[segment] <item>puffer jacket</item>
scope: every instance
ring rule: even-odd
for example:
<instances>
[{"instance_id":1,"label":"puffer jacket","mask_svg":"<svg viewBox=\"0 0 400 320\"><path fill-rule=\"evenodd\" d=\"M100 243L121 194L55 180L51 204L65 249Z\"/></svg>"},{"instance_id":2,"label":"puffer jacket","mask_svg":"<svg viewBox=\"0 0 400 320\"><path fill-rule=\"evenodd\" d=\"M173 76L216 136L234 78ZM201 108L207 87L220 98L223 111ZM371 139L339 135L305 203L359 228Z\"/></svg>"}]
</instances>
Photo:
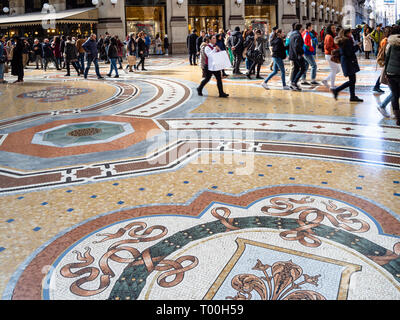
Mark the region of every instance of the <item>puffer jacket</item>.
<instances>
[{"instance_id":1,"label":"puffer jacket","mask_svg":"<svg viewBox=\"0 0 400 320\"><path fill-rule=\"evenodd\" d=\"M392 35L388 38L388 42L386 50L386 57L385 61L386 73L389 75L400 75L400 34L395 34L397 35Z\"/></svg>"},{"instance_id":2,"label":"puffer jacket","mask_svg":"<svg viewBox=\"0 0 400 320\"><path fill-rule=\"evenodd\" d=\"M76 61L77 61L77 48L74 41L67 40L65 43L64 49L65 59L67 62Z\"/></svg>"}]
</instances>

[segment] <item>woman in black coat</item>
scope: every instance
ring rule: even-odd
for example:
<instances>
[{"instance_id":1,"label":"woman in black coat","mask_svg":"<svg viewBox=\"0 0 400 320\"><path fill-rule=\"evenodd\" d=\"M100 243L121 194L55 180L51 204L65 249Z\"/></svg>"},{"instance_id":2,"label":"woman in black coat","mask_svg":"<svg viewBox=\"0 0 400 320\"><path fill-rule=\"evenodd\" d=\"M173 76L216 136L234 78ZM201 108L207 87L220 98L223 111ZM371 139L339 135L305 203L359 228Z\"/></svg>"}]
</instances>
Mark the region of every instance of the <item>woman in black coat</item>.
<instances>
[{"instance_id":1,"label":"woman in black coat","mask_svg":"<svg viewBox=\"0 0 400 320\"><path fill-rule=\"evenodd\" d=\"M18 80L14 83L19 83L23 82L24 74L23 58L24 44L24 40L20 38L16 37L14 38L15 42L15 46L13 49L13 55L11 63L12 73L12 75L17 76L18 76Z\"/></svg>"},{"instance_id":2,"label":"woman in black coat","mask_svg":"<svg viewBox=\"0 0 400 320\"><path fill-rule=\"evenodd\" d=\"M339 34L339 36L335 39L335 43L339 45L340 53L340 57L342 69L344 76L348 77L349 81L346 82L340 86L335 89L330 89L336 100L339 92L349 87L350 93L350 102L363 102L363 100L359 98L355 95L356 73L360 71L360 69L357 58L356 53L359 49L359 46L354 43L352 36L351 29L342 29Z\"/></svg>"},{"instance_id":3,"label":"woman in black coat","mask_svg":"<svg viewBox=\"0 0 400 320\"><path fill-rule=\"evenodd\" d=\"M77 72L78 76L80 76L80 74L79 65L77 64L78 60L78 57L77 48L75 44L75 41L73 41L71 36L68 36L67 39L64 44L64 49L65 63L67 71L67 74L64 76L70 76L70 65L71 63Z\"/></svg>"},{"instance_id":4,"label":"woman in black coat","mask_svg":"<svg viewBox=\"0 0 400 320\"><path fill-rule=\"evenodd\" d=\"M138 70L140 65L142 65L142 71L147 71L144 67L145 58L146 52L145 37L144 32L140 32L138 36L137 45L138 50L137 48L139 59L140 57L140 62L137 64L136 69Z\"/></svg>"}]
</instances>

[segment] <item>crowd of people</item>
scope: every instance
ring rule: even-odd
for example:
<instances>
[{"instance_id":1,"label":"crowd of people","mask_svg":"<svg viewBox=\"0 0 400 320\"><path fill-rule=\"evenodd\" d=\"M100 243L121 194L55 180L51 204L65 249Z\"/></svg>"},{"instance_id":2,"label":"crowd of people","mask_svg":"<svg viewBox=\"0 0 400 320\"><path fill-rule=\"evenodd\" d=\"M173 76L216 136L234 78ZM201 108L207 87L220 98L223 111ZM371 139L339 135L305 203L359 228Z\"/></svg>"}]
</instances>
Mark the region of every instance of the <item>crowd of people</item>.
<instances>
[{"instance_id":1,"label":"crowd of people","mask_svg":"<svg viewBox=\"0 0 400 320\"><path fill-rule=\"evenodd\" d=\"M269 90L268 83L280 70L283 90L302 91L303 86L308 87L318 85L317 76L318 67L316 56L319 47L330 67L329 75L320 82L328 88L336 101L340 92L349 87L350 93L350 102L364 102L356 94L357 74L360 70L357 52L373 51L377 64L382 70L373 88L373 93L378 94L384 93L380 86L382 83L389 86L391 93L377 108L385 118L391 117L386 108L388 104L392 102L393 117L400 126L399 96L400 90L400 20L397 24L385 27L379 25L373 30L366 24L360 25L353 29L331 24L323 28L318 35L310 21L304 26L299 23L294 23L290 32L286 35L282 29L274 27L268 36L261 30L254 30L250 27L242 32L238 26L232 31L219 30L218 35L211 30L207 33L203 29L198 36L194 29L187 39L190 65L196 65L196 57L200 58L200 65L203 72L203 80L197 89L199 96L203 95L202 90L214 74L220 97L227 98L228 94L224 93L222 78L227 76L224 69L218 70L208 64L213 54L223 51L229 56L233 68L232 75L241 75L240 66L244 60L247 72L245 76L251 80L251 75L255 74L257 79L263 79L260 75L260 70L267 57L267 49L270 50L272 61L270 65L271 72L261 84L264 89ZM335 85L336 77L341 72L349 80L338 86ZM285 61L287 57L290 62L289 86L286 77ZM310 82L307 81L307 75L310 68ZM366 41L370 41L370 47L366 46Z\"/></svg>"},{"instance_id":2,"label":"crowd of people","mask_svg":"<svg viewBox=\"0 0 400 320\"><path fill-rule=\"evenodd\" d=\"M0 35L0 83L8 83L4 78L4 73L8 73L9 68L11 67L11 74L18 77L15 83L20 83L24 81L24 69L32 62L37 69L47 71L51 63L58 70L66 69L66 76L71 76L71 65L76 71L78 76L82 75L87 78L91 65L94 64L96 76L100 79L105 78L100 74L99 61L102 61L110 65L109 78L114 71L116 79L119 77L118 70L123 69L123 60L126 56L128 63L126 67L129 72L133 72L141 67L141 71L145 71L145 58L149 56L151 45L154 45L154 54L168 54L169 41L166 34L162 42L158 33L153 42L150 38L144 31L136 33L132 33L123 41L119 39L118 35L112 36L107 32L98 39L95 33L86 38L81 35L75 37L62 35L53 37L52 39L46 38L42 41L38 39L29 39L22 37L15 36L7 40L4 35ZM139 63L135 64L138 58Z\"/></svg>"},{"instance_id":3,"label":"crowd of people","mask_svg":"<svg viewBox=\"0 0 400 320\"><path fill-rule=\"evenodd\" d=\"M220 29L218 33L213 30L192 31L186 39L190 65L201 65L203 79L197 90L199 96L203 95L202 91L213 75L216 79L220 97L227 98L228 94L224 92L222 79L228 76L225 69L208 63L213 55L224 50L229 59L233 77L242 74L241 65L244 61L246 70L245 76L250 80L254 74L257 79L263 79L261 86L270 91L268 84L272 77L280 72L283 90L302 91L303 87L315 86L320 84L317 80L318 65L316 57L319 48L328 63L330 71L327 77L319 81L331 91L334 100L338 98L339 93L349 87L351 102L363 102L356 94L356 75L360 70L357 52L365 52L365 58L369 59L371 51L382 71L373 88L375 94L385 93L380 87L382 83L390 86L390 95L377 107L384 117L391 117L386 108L391 101L395 122L400 125L399 103L400 83L400 20L397 24L385 27L378 25L373 30L366 24L358 25L354 30L331 24L323 28L318 35L311 22L305 24L293 23L291 31L287 34L280 28L274 27L269 35L264 30L249 28L242 31L237 26L233 31ZM124 41L107 33L99 38L94 33L86 39L82 36L57 36L52 39L32 40L17 36L9 40L0 35L0 83L6 83L3 76L11 66L11 74L17 77L16 83L23 82L25 67L31 62L39 69L47 70L51 62L57 70L66 69L66 76L71 76L71 64L78 76L82 75L87 78L92 64L99 79L105 78L100 74L99 60L111 66L107 76L119 78L119 70L123 69L123 59L127 58L126 72L145 71L145 61L149 54L151 39L142 31L136 34L132 32ZM158 34L154 40L155 54L168 54L168 35L163 42ZM259 73L267 58L269 50L271 58L270 68L272 72L264 79ZM336 87L336 75L341 72L349 80ZM290 66L289 78L287 78L285 64L287 58ZM310 81L307 81L308 72Z\"/></svg>"}]
</instances>

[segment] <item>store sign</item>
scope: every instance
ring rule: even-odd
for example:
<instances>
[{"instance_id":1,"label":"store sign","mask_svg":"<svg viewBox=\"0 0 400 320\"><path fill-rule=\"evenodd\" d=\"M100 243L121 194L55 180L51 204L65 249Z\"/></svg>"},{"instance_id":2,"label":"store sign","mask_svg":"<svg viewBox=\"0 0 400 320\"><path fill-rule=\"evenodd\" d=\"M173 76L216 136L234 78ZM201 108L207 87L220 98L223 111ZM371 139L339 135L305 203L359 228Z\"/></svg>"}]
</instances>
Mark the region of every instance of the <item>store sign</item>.
<instances>
[{"instance_id":1,"label":"store sign","mask_svg":"<svg viewBox=\"0 0 400 320\"><path fill-rule=\"evenodd\" d=\"M384 0L384 5L395 5L396 3L396 1L394 0Z\"/></svg>"}]
</instances>

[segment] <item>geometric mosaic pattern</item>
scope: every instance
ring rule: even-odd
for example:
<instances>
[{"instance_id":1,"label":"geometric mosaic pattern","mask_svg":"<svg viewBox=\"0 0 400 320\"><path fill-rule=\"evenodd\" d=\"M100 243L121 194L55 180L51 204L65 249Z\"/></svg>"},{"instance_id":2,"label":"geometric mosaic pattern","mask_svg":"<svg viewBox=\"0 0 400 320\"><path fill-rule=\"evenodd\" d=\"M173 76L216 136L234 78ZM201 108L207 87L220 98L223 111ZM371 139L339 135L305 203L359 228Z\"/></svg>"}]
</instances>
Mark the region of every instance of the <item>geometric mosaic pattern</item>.
<instances>
[{"instance_id":1,"label":"geometric mosaic pattern","mask_svg":"<svg viewBox=\"0 0 400 320\"><path fill-rule=\"evenodd\" d=\"M302 93L282 90L279 74L270 80L268 92L262 88L258 79L249 80L244 76L230 76L222 80L229 99L219 99L214 78L205 88L201 98L195 91L202 78L199 68L189 65L186 56L148 58L148 72L121 73L118 79L107 78L100 83L91 73L86 81L76 76L66 79L58 71L43 72L26 69L24 86L8 89L0 88L0 95L13 103L13 112L3 113L0 123L0 293L3 299L88 300L218 300L231 301L254 300L400 300L400 135L392 119L383 119L375 106L388 94L373 96L371 89L380 73L372 62L359 58L362 71L359 75L356 90L365 103L348 103L349 91L342 92L336 102L324 85L305 87ZM326 78L329 69L324 57L317 55L317 81ZM269 59L260 71L264 77L269 73ZM101 100L96 85L109 95ZM338 74L337 84L346 81L342 74ZM106 74L109 66L101 65L101 72Z\"/></svg>"}]
</instances>

